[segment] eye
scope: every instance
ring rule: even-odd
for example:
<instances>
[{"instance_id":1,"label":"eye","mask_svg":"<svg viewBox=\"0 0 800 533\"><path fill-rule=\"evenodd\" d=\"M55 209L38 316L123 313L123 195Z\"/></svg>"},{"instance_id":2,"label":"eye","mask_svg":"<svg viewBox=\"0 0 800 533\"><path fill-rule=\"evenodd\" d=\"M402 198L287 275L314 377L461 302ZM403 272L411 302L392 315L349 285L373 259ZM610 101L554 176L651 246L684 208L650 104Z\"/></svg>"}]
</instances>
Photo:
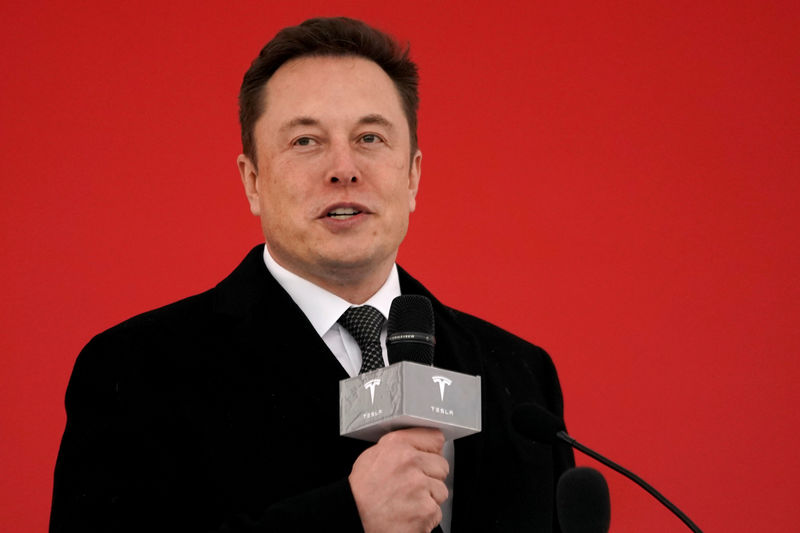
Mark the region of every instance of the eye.
<instances>
[{"instance_id":1,"label":"eye","mask_svg":"<svg viewBox=\"0 0 800 533\"><path fill-rule=\"evenodd\" d=\"M382 138L376 134L368 133L361 136L361 142L368 144L373 144L383 142Z\"/></svg>"},{"instance_id":2,"label":"eye","mask_svg":"<svg viewBox=\"0 0 800 533\"><path fill-rule=\"evenodd\" d=\"M293 141L293 145L297 146L306 147L316 144L316 142L313 138L304 136L305 137L300 137L296 139Z\"/></svg>"}]
</instances>

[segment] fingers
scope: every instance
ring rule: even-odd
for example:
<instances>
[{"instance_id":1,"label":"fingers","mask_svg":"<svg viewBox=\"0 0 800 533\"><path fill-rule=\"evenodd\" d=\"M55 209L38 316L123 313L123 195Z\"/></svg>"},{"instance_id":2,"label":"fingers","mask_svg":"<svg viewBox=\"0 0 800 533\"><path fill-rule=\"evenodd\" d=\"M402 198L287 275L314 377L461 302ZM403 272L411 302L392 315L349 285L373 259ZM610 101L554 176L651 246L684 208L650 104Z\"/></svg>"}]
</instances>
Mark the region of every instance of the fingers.
<instances>
[{"instance_id":1,"label":"fingers","mask_svg":"<svg viewBox=\"0 0 800 533\"><path fill-rule=\"evenodd\" d=\"M378 442L385 441L396 441L405 442L419 450L439 454L441 454L445 439L443 434L440 430L433 428L410 428L400 430L392 431L383 436Z\"/></svg>"},{"instance_id":2,"label":"fingers","mask_svg":"<svg viewBox=\"0 0 800 533\"><path fill-rule=\"evenodd\" d=\"M440 506L448 497L448 491L444 481L449 471L449 465L441 454L444 438L439 430L423 428L415 428L387 433L373 446L364 451L355 462L349 479L352 491L365 531L380 531L389 524L397 531L430 531L442 519Z\"/></svg>"},{"instance_id":3,"label":"fingers","mask_svg":"<svg viewBox=\"0 0 800 533\"><path fill-rule=\"evenodd\" d=\"M378 442L402 453L410 465L416 467L429 477L444 481L449 472L449 464L441 454L444 443L444 437L440 430L429 428L412 428L390 432L383 436Z\"/></svg>"},{"instance_id":4,"label":"fingers","mask_svg":"<svg viewBox=\"0 0 800 533\"><path fill-rule=\"evenodd\" d=\"M444 481L449 473L449 469L450 467L446 459L441 455L428 452L419 452L415 459L417 467L427 476L434 479Z\"/></svg>"},{"instance_id":5,"label":"fingers","mask_svg":"<svg viewBox=\"0 0 800 533\"><path fill-rule=\"evenodd\" d=\"M449 492L444 482L445 481L438 480L431 480L429 485L430 489L430 494L433 500L440 506L449 496Z\"/></svg>"}]
</instances>

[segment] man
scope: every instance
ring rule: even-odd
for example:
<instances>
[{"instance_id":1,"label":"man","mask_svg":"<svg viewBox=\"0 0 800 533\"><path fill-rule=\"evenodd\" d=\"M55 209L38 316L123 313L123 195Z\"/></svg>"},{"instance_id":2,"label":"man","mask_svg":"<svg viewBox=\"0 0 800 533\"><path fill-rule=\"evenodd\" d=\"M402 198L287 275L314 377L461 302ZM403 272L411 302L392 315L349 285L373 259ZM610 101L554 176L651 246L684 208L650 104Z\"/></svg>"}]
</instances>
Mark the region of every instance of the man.
<instances>
[{"instance_id":1,"label":"man","mask_svg":"<svg viewBox=\"0 0 800 533\"><path fill-rule=\"evenodd\" d=\"M515 404L533 400L561 416L561 394L553 364L544 351L487 323L443 306L421 285L394 264L398 249L405 235L419 185L422 158L416 142L417 68L391 38L355 20L315 19L282 31L262 50L245 75L240 95L243 153L237 161L251 211L260 218L267 245L255 248L232 274L210 291L131 319L94 338L79 356L66 394L68 420L56 467L51 531L432 531L557 531L553 499L557 477L574 462L570 451L525 441L511 429L510 416ZM361 348L344 316L349 308L377 309L382 322L394 297L400 294L423 294L433 301L437 334L437 366L482 377L483 432L448 444L438 430L415 428L391 432L374 445L338 436L338 380L357 375L372 358L386 364L385 344L375 353Z\"/></svg>"}]
</instances>

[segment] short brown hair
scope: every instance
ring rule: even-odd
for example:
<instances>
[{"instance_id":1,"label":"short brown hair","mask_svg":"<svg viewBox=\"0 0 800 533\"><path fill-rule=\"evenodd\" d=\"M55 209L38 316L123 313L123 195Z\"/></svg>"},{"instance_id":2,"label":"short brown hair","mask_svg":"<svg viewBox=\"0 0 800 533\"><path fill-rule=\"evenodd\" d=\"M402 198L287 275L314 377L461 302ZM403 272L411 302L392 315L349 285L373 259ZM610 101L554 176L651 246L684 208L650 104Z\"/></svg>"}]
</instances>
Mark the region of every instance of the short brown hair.
<instances>
[{"instance_id":1,"label":"short brown hair","mask_svg":"<svg viewBox=\"0 0 800 533\"><path fill-rule=\"evenodd\" d=\"M256 165L256 156L254 136L254 124L264 112L263 89L270 77L287 61L304 56L358 56L371 60L381 67L393 81L399 93L410 132L411 156L416 153L418 142L417 134L418 84L418 67L410 60L408 44L403 48L390 36L360 21L344 17L330 18L312 18L298 25L282 29L262 49L244 76L239 95L239 114L243 152Z\"/></svg>"}]
</instances>

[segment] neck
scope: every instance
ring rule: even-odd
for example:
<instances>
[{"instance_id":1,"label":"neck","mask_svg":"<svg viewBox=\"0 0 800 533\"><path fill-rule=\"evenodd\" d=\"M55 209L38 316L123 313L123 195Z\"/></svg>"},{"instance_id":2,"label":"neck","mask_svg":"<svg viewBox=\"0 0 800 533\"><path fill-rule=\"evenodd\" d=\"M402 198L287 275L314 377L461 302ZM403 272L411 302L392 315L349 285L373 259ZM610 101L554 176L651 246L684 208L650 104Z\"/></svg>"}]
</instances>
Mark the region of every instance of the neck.
<instances>
[{"instance_id":1,"label":"neck","mask_svg":"<svg viewBox=\"0 0 800 533\"><path fill-rule=\"evenodd\" d=\"M361 278L357 280L350 280L339 277L334 278L330 277L320 278L306 277L306 279L328 291L353 304L359 305L364 303L376 293L384 284L388 277L390 269L384 272L365 278Z\"/></svg>"},{"instance_id":2,"label":"neck","mask_svg":"<svg viewBox=\"0 0 800 533\"><path fill-rule=\"evenodd\" d=\"M393 267L396 254L377 267L373 264L367 265L319 265L314 269L306 269L285 261L269 250L272 260L288 271L320 287L352 304L359 305L365 302L380 290L387 280Z\"/></svg>"}]
</instances>

